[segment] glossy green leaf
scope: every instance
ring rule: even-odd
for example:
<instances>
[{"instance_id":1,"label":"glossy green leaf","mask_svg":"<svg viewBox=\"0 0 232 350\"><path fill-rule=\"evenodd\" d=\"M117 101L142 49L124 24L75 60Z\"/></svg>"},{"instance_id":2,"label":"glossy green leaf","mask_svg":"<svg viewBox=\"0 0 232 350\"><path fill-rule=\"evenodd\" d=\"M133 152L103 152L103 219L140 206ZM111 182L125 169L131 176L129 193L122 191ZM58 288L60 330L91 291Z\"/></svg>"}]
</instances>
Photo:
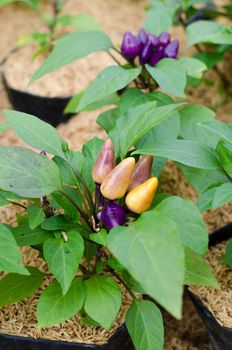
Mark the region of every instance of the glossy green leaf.
<instances>
[{"instance_id":1,"label":"glossy green leaf","mask_svg":"<svg viewBox=\"0 0 232 350\"><path fill-rule=\"evenodd\" d=\"M32 115L21 112L10 110L4 110L3 112L7 119L11 127L23 141L35 148L45 151L53 155L64 157L64 153L62 147L62 140L59 135L56 129L49 124L36 117Z\"/></svg>"},{"instance_id":2,"label":"glossy green leaf","mask_svg":"<svg viewBox=\"0 0 232 350\"><path fill-rule=\"evenodd\" d=\"M82 154L86 157L90 159L93 162L93 166L97 158L104 143L104 140L101 139L97 137L94 137L85 143L82 148Z\"/></svg>"},{"instance_id":3,"label":"glossy green leaf","mask_svg":"<svg viewBox=\"0 0 232 350\"><path fill-rule=\"evenodd\" d=\"M136 350L163 350L164 338L164 329L163 324L162 315L159 309L153 302L145 300L137 301L134 300L131 306L126 315L126 326L127 328Z\"/></svg>"},{"instance_id":4,"label":"glossy green leaf","mask_svg":"<svg viewBox=\"0 0 232 350\"><path fill-rule=\"evenodd\" d=\"M119 66L112 66L104 69L90 85L84 92L80 100L77 110L77 112L81 110L90 104L103 98L125 87L139 75L141 71L141 67L129 69L125 69Z\"/></svg>"},{"instance_id":5,"label":"glossy green leaf","mask_svg":"<svg viewBox=\"0 0 232 350\"><path fill-rule=\"evenodd\" d=\"M77 31L101 31L101 27L100 25L94 17L84 13L80 13L80 14L73 16L71 16L71 25L75 27Z\"/></svg>"},{"instance_id":6,"label":"glossy green leaf","mask_svg":"<svg viewBox=\"0 0 232 350\"><path fill-rule=\"evenodd\" d=\"M90 234L90 239L94 242L98 244L103 245L103 246L107 244L107 240L108 234L106 230L104 229L102 229L97 233Z\"/></svg>"},{"instance_id":7,"label":"glossy green leaf","mask_svg":"<svg viewBox=\"0 0 232 350\"><path fill-rule=\"evenodd\" d=\"M0 146L0 186L3 190L10 191L22 196L32 198L38 198L49 194L55 191L58 191L62 189L61 178L58 168L54 162L48 158L38 154L28 149L17 147Z\"/></svg>"},{"instance_id":8,"label":"glossy green leaf","mask_svg":"<svg viewBox=\"0 0 232 350\"><path fill-rule=\"evenodd\" d=\"M182 140L168 140L161 142L155 142L151 145L144 146L144 147L135 151L134 154L147 154L164 157L178 162L182 164L197 168L204 169L220 169L220 163L218 159L215 151L209 147L195 142Z\"/></svg>"},{"instance_id":9,"label":"glossy green leaf","mask_svg":"<svg viewBox=\"0 0 232 350\"><path fill-rule=\"evenodd\" d=\"M219 285L211 270L209 266L204 259L200 256L191 251L189 248L185 248L185 262L186 266L185 277L185 284L188 285L195 285L206 286L215 288L219 288Z\"/></svg>"},{"instance_id":10,"label":"glossy green leaf","mask_svg":"<svg viewBox=\"0 0 232 350\"><path fill-rule=\"evenodd\" d=\"M224 51L223 53L211 52L202 52L194 55L194 57L201 61L206 65L208 69L210 69L216 65L218 63L222 61L224 56Z\"/></svg>"},{"instance_id":11,"label":"glossy green leaf","mask_svg":"<svg viewBox=\"0 0 232 350\"><path fill-rule=\"evenodd\" d=\"M232 125L218 121L214 121L201 123L200 126L208 132L211 137L215 136L216 138L215 144L216 143L221 139L231 144L232 144Z\"/></svg>"},{"instance_id":12,"label":"glossy green leaf","mask_svg":"<svg viewBox=\"0 0 232 350\"><path fill-rule=\"evenodd\" d=\"M80 278L75 278L66 294L63 296L62 290L58 282L55 280L43 291L39 299L37 307L37 316L39 327L46 327L61 323L69 319L77 314L81 309L83 305L85 298L85 290L83 282Z\"/></svg>"},{"instance_id":13,"label":"glossy green leaf","mask_svg":"<svg viewBox=\"0 0 232 350\"><path fill-rule=\"evenodd\" d=\"M215 112L206 107L198 105L192 104L183 107L179 112L180 114L181 121L180 136L187 140L194 141L198 141L204 144L212 145L213 140L201 126L199 126L199 122L204 122L213 121L215 116Z\"/></svg>"},{"instance_id":14,"label":"glossy green leaf","mask_svg":"<svg viewBox=\"0 0 232 350\"><path fill-rule=\"evenodd\" d=\"M11 230L14 236L16 241L19 246L33 246L38 245L42 243L47 239L51 237L51 233L43 230L38 227L32 230L27 223L20 225L16 227L11 228Z\"/></svg>"},{"instance_id":15,"label":"glossy green leaf","mask_svg":"<svg viewBox=\"0 0 232 350\"><path fill-rule=\"evenodd\" d=\"M4 225L0 223L0 271L7 272L12 272L24 275L29 275L28 271L23 264L19 248L18 247L14 237L10 230Z\"/></svg>"},{"instance_id":16,"label":"glossy green leaf","mask_svg":"<svg viewBox=\"0 0 232 350\"><path fill-rule=\"evenodd\" d=\"M202 193L198 200L196 204L200 211L203 212L207 210L212 208L212 202L214 198L217 187L212 187L214 188L211 188Z\"/></svg>"},{"instance_id":17,"label":"glossy green leaf","mask_svg":"<svg viewBox=\"0 0 232 350\"><path fill-rule=\"evenodd\" d=\"M41 226L43 230L52 231L63 230L65 231L70 230L76 226L78 226L78 224L71 221L69 221L67 216L62 214L58 214L46 219L42 224Z\"/></svg>"},{"instance_id":18,"label":"glossy green leaf","mask_svg":"<svg viewBox=\"0 0 232 350\"><path fill-rule=\"evenodd\" d=\"M44 75L53 71L65 65L77 60L90 54L97 51L109 51L110 48L113 48L113 45L110 39L105 33L98 31L90 31L84 32L72 33L60 39L55 42L55 47L51 53L39 69L35 73L30 81L32 82L38 79Z\"/></svg>"},{"instance_id":19,"label":"glossy green leaf","mask_svg":"<svg viewBox=\"0 0 232 350\"><path fill-rule=\"evenodd\" d=\"M167 118L171 116L175 110L183 104L180 103L167 105L159 107L155 107L155 102L150 102L131 109L126 114L118 119L115 128L109 133L109 137L113 140L116 150L116 155L119 148L122 159L126 154L129 148L137 143L142 137L156 126L164 122Z\"/></svg>"},{"instance_id":20,"label":"glossy green leaf","mask_svg":"<svg viewBox=\"0 0 232 350\"><path fill-rule=\"evenodd\" d=\"M217 145L216 150L220 157L222 164L222 166L226 173L232 178L232 151L231 144L228 144L221 140Z\"/></svg>"},{"instance_id":21,"label":"glossy green leaf","mask_svg":"<svg viewBox=\"0 0 232 350\"><path fill-rule=\"evenodd\" d=\"M120 309L121 305L121 291L119 287L115 281L111 277L107 276L102 276L96 275L91 277L85 281L86 289L87 293L84 308L85 312L95 321L101 325L106 329L110 328L112 323L116 317Z\"/></svg>"},{"instance_id":22,"label":"glossy green leaf","mask_svg":"<svg viewBox=\"0 0 232 350\"><path fill-rule=\"evenodd\" d=\"M214 195L212 203L212 208L217 208L223 205L232 201L232 183L226 183L218 187L217 188Z\"/></svg>"},{"instance_id":23,"label":"glossy green leaf","mask_svg":"<svg viewBox=\"0 0 232 350\"><path fill-rule=\"evenodd\" d=\"M138 220L127 227L120 226L113 228L110 232L108 239L108 245L109 249L117 260L127 269L131 276L142 286L144 291L154 299L175 317L180 318L181 312L184 272L184 253L182 245L179 238L178 229L174 221L159 213L154 210L143 213Z\"/></svg>"},{"instance_id":24,"label":"glossy green leaf","mask_svg":"<svg viewBox=\"0 0 232 350\"><path fill-rule=\"evenodd\" d=\"M114 108L112 109L111 109L101 113L98 117L96 121L107 133L115 127L117 120L120 117L119 110L118 108Z\"/></svg>"},{"instance_id":25,"label":"glossy green leaf","mask_svg":"<svg viewBox=\"0 0 232 350\"><path fill-rule=\"evenodd\" d=\"M195 252L199 254L203 255L207 252L208 246L208 232L205 224L201 216L199 211L192 202L183 199L175 196L172 196L165 199L159 204L154 208L155 212L163 214L166 217L172 219L175 223L178 229L178 233L180 237L181 242Z\"/></svg>"},{"instance_id":26,"label":"glossy green leaf","mask_svg":"<svg viewBox=\"0 0 232 350\"><path fill-rule=\"evenodd\" d=\"M188 76L190 76L197 79L201 79L203 72L207 70L207 66L201 61L195 58L189 57L181 57L179 61L178 62L182 65Z\"/></svg>"},{"instance_id":27,"label":"glossy green leaf","mask_svg":"<svg viewBox=\"0 0 232 350\"><path fill-rule=\"evenodd\" d=\"M184 90L187 82L185 69L181 63L175 59L165 58L160 61L154 68L146 64L146 68L148 72L152 77L165 92L169 93L174 96L182 98L185 98Z\"/></svg>"},{"instance_id":28,"label":"glossy green leaf","mask_svg":"<svg viewBox=\"0 0 232 350\"><path fill-rule=\"evenodd\" d=\"M42 208L35 205L29 205L31 206L27 207L27 211L29 223L29 225L32 230L39 226L45 219L45 214Z\"/></svg>"},{"instance_id":29,"label":"glossy green leaf","mask_svg":"<svg viewBox=\"0 0 232 350\"><path fill-rule=\"evenodd\" d=\"M44 256L50 270L54 275L61 286L63 294L66 294L69 288L76 273L81 259L83 254L84 248L83 238L81 236L76 230L72 230L67 233L67 241L65 241L63 237L59 238L53 238L47 239L44 243L43 248Z\"/></svg>"},{"instance_id":30,"label":"glossy green leaf","mask_svg":"<svg viewBox=\"0 0 232 350\"><path fill-rule=\"evenodd\" d=\"M215 21L201 20L202 21L197 21L191 24L187 27L187 32L188 46L192 46L198 43L203 43L220 44L231 45L232 41L232 32L231 28Z\"/></svg>"},{"instance_id":31,"label":"glossy green leaf","mask_svg":"<svg viewBox=\"0 0 232 350\"><path fill-rule=\"evenodd\" d=\"M0 281L0 307L6 305L20 301L24 299L30 295L39 288L43 281L44 274L41 271L34 267L28 267L28 270L31 274L27 276L20 275L16 273L10 273L4 277Z\"/></svg>"}]
</instances>

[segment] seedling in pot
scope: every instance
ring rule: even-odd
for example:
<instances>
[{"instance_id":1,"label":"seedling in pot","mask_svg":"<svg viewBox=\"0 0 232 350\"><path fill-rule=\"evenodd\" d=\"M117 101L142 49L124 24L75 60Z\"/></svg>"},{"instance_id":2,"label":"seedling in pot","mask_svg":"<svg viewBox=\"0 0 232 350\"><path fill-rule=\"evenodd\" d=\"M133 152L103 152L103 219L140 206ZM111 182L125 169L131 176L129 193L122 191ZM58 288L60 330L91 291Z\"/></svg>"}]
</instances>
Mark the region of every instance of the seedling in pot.
<instances>
[{"instance_id":1,"label":"seedling in pot","mask_svg":"<svg viewBox=\"0 0 232 350\"><path fill-rule=\"evenodd\" d=\"M18 147L0 146L0 193L3 200L0 204L12 203L20 206L24 212L16 227L0 224L0 269L8 274L0 280L1 305L19 301L31 294L41 286L42 281L46 279L49 284L42 292L37 305L37 317L40 328L63 322L78 313L92 320L93 324L109 329L114 321L121 307L122 290L126 291L132 303L126 314L126 325L136 350L153 350L156 343L156 350L163 349L163 325L160 305L176 318L181 318L182 293L184 285L206 284L217 288L217 283L203 259L208 247L208 232L197 208L190 202L175 196L164 196L159 193L158 178L153 174L156 167L156 158L146 155L139 158L131 153L141 139L154 128L154 119L156 127L182 106L178 104L169 104L159 107L147 102L131 108L119 117L124 123L124 132L105 141L95 138L85 143L81 152L72 152L54 128L33 116L18 112L6 110L4 113L9 124L24 141L41 153ZM31 246L40 252L49 269L49 273L23 265L18 246ZM133 135L132 125L136 122L140 132ZM29 199L29 204L21 203L20 199ZM25 289L16 288L22 283L23 278ZM144 119L149 117L149 124L144 124ZM14 278L14 288L9 287Z\"/></svg>"}]
</instances>

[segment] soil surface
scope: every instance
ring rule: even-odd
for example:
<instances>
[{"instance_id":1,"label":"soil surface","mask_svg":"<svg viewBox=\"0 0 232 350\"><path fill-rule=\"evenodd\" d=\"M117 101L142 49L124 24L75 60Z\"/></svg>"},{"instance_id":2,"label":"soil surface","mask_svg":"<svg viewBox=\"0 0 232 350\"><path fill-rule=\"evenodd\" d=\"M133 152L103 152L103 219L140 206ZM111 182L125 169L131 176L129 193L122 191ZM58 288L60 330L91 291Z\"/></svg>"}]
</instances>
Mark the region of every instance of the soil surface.
<instances>
[{"instance_id":1,"label":"soil surface","mask_svg":"<svg viewBox=\"0 0 232 350\"><path fill-rule=\"evenodd\" d=\"M126 0L122 2L115 0L97 0L90 2L84 0L74 1L69 0L66 5L65 12L70 13L84 12L94 15L103 28L110 36L116 45L120 43L123 33L129 29L136 34L144 19L144 11L147 5L146 0ZM165 350L207 350L211 349L209 345L203 324L196 313L190 301L185 299L183 309L183 319L178 322L164 312L165 330ZM10 5L0 10L0 30L1 34L0 41L0 60L8 54L15 45L17 39L24 34L29 33L33 30L41 29L41 24L33 13L18 5ZM232 123L231 115L232 105L231 94L228 95L223 91L221 81L215 72L206 75L206 80L196 90L188 89L188 99L192 102L205 105L216 110L218 119ZM97 126L96 121L99 111L78 114L66 124L61 125L58 129L62 137L68 141L71 148L77 150L81 149L83 143L94 136L105 137L105 133ZM196 200L197 194L185 181L181 173L172 162L168 162L161 179L163 191L183 196L185 198ZM78 82L71 80L68 84L71 90L65 89L65 95L69 95L70 91L78 92L94 79L100 69L109 64L108 58L101 58L101 62L93 63L88 58L79 63ZM231 221L232 215L232 205L227 205L220 209L207 212L204 216L210 231L222 226ZM12 130L8 130L0 134L0 145L16 145L25 146ZM0 207L0 222L14 223L15 208L11 206ZM181 50L184 51L185 35L181 27L174 27L171 35L181 40ZM232 79L232 75L227 73L231 70L231 55L228 54L226 60L220 67L229 79ZM0 108L11 108L1 83L0 88ZM52 96L53 90L60 94L59 80L53 79L51 83L52 91L44 93ZM19 313L25 311L23 302L14 304ZM63 339L74 338L72 333L62 334ZM0 122L6 121L0 111ZM18 326L19 335L25 325ZM99 336L91 332L92 339ZM25 90L27 76L23 82ZM16 80L22 79L19 76ZM16 322L17 317L13 316Z\"/></svg>"}]
</instances>

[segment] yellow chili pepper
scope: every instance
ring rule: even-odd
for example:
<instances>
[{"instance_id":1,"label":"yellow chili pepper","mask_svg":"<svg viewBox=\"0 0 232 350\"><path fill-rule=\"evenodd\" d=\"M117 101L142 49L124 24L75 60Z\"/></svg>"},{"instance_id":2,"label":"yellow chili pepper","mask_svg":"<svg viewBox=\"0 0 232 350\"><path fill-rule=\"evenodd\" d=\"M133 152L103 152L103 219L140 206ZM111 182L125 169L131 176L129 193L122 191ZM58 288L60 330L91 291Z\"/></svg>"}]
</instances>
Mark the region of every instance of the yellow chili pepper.
<instances>
[{"instance_id":1,"label":"yellow chili pepper","mask_svg":"<svg viewBox=\"0 0 232 350\"><path fill-rule=\"evenodd\" d=\"M125 201L128 208L132 211L138 214L142 213L147 210L150 206L154 197L156 190L158 186L158 180L156 177L152 177L143 183L139 185L132 190L127 194L126 199Z\"/></svg>"},{"instance_id":2,"label":"yellow chili pepper","mask_svg":"<svg viewBox=\"0 0 232 350\"><path fill-rule=\"evenodd\" d=\"M101 192L103 196L111 200L122 198L125 194L127 190L130 180L135 164L135 159L132 157L128 157L122 161L106 176L101 185Z\"/></svg>"},{"instance_id":3,"label":"yellow chili pepper","mask_svg":"<svg viewBox=\"0 0 232 350\"><path fill-rule=\"evenodd\" d=\"M100 152L95 164L95 165L92 170L92 177L95 182L99 184L101 184L104 179L112 170L115 166L114 147L114 146L111 140L107 139L103 145Z\"/></svg>"}]
</instances>

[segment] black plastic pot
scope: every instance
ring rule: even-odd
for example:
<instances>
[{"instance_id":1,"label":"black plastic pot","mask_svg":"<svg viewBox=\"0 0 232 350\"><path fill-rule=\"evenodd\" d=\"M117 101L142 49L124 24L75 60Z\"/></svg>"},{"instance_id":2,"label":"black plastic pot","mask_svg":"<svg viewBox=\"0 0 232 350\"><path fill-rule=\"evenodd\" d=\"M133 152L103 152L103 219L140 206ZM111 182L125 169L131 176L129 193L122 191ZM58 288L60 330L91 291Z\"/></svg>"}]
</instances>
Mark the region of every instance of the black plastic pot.
<instances>
[{"instance_id":1,"label":"black plastic pot","mask_svg":"<svg viewBox=\"0 0 232 350\"><path fill-rule=\"evenodd\" d=\"M187 292L195 307L198 313L202 319L206 326L210 341L212 345L215 350L232 350L232 328L222 327L214 316L201 301L198 297L187 289ZM214 232L209 236L209 245L214 246L223 241L230 239L232 236L232 224L229 224Z\"/></svg>"},{"instance_id":2,"label":"black plastic pot","mask_svg":"<svg viewBox=\"0 0 232 350\"><path fill-rule=\"evenodd\" d=\"M0 349L3 350L86 350L90 349L95 350L133 350L133 346L128 333L125 326L123 324L109 340L107 344L101 345L89 344L75 343L60 341L55 341L44 339L36 339L24 337L0 334Z\"/></svg>"},{"instance_id":3,"label":"black plastic pot","mask_svg":"<svg viewBox=\"0 0 232 350\"><path fill-rule=\"evenodd\" d=\"M64 114L64 110L71 97L46 97L33 94L23 91L12 88L8 83L4 73L2 73L3 84L6 90L9 99L11 103L15 110L23 112L34 115L54 126L56 126L67 121L74 114Z\"/></svg>"}]
</instances>

